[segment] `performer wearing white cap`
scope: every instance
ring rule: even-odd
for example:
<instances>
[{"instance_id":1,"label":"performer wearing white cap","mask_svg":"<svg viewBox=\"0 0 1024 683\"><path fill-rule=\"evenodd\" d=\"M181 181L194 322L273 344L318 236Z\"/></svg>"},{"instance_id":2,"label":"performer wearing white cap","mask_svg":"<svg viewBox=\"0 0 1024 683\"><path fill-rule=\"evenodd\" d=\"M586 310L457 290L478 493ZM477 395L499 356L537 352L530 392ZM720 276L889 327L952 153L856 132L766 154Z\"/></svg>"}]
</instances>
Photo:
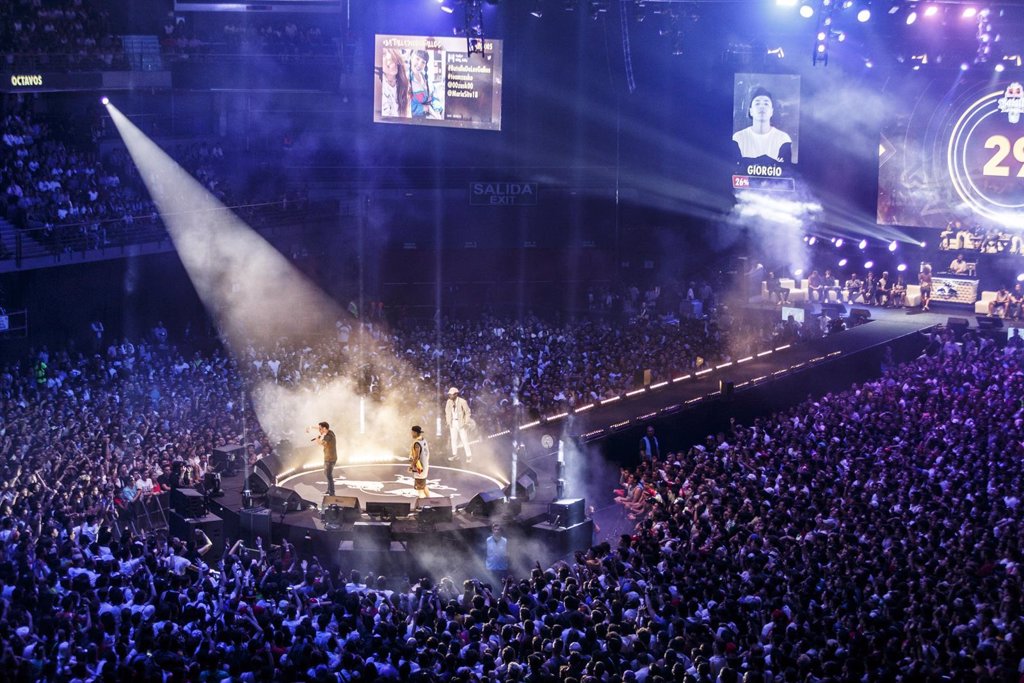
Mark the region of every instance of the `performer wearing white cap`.
<instances>
[{"instance_id":1,"label":"performer wearing white cap","mask_svg":"<svg viewBox=\"0 0 1024 683\"><path fill-rule=\"evenodd\" d=\"M453 387L448 390L448 398L445 408L445 415L446 423L450 430L452 454L448 461L458 460L458 448L460 439L465 452L466 463L470 463L473 459L469 440L468 429L471 418L471 412L467 401L460 396L457 388Z\"/></svg>"}]
</instances>

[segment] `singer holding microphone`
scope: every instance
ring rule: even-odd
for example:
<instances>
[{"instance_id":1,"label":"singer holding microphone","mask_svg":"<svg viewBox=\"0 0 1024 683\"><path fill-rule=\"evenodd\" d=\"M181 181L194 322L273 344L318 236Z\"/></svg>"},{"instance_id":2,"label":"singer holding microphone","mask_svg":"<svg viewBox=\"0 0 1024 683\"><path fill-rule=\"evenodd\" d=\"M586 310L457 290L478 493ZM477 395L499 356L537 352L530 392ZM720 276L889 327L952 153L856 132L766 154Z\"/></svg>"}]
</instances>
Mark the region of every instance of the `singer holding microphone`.
<instances>
[{"instance_id":1,"label":"singer holding microphone","mask_svg":"<svg viewBox=\"0 0 1024 683\"><path fill-rule=\"evenodd\" d=\"M318 423L319 435L310 440L322 446L324 457L324 472L327 482L327 496L334 496L335 492L333 472L334 467L337 461L337 454L336 437L333 431L330 430L328 422L324 421Z\"/></svg>"}]
</instances>

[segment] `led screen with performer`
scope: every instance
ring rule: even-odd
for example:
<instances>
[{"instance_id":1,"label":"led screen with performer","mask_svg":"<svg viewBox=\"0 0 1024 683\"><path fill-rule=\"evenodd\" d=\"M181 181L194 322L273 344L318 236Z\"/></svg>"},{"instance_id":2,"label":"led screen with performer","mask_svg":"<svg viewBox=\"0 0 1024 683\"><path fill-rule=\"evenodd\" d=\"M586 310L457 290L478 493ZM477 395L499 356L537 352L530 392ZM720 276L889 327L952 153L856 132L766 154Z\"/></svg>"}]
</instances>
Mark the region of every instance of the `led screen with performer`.
<instances>
[{"instance_id":1,"label":"led screen with performer","mask_svg":"<svg viewBox=\"0 0 1024 683\"><path fill-rule=\"evenodd\" d=\"M733 140L737 162L733 177L733 188L739 190L795 191L796 187L794 167L798 160L800 78L794 75L740 73L735 75Z\"/></svg>"}]
</instances>

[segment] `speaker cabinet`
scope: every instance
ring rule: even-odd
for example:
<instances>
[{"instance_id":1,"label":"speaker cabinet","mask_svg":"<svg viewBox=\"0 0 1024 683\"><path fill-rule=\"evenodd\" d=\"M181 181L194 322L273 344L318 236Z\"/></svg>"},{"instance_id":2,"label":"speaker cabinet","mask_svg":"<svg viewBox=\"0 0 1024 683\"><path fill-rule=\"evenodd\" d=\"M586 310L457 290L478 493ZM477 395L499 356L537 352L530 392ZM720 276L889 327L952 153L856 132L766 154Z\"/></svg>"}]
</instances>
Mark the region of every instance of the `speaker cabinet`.
<instances>
[{"instance_id":1,"label":"speaker cabinet","mask_svg":"<svg viewBox=\"0 0 1024 683\"><path fill-rule=\"evenodd\" d=\"M236 444L228 444L226 445L214 448L211 457L211 463L216 471L224 476L234 476L240 470L244 468L244 464L245 452L243 446Z\"/></svg>"},{"instance_id":2,"label":"speaker cabinet","mask_svg":"<svg viewBox=\"0 0 1024 683\"><path fill-rule=\"evenodd\" d=\"M585 519L585 499L581 498L573 499L561 499L553 501L549 505L549 524L555 527L571 527L582 523Z\"/></svg>"},{"instance_id":3,"label":"speaker cabinet","mask_svg":"<svg viewBox=\"0 0 1024 683\"><path fill-rule=\"evenodd\" d=\"M390 522L374 521L361 521L353 523L353 546L357 550L389 551L391 542L392 527Z\"/></svg>"},{"instance_id":4,"label":"speaker cabinet","mask_svg":"<svg viewBox=\"0 0 1024 683\"><path fill-rule=\"evenodd\" d=\"M271 533L271 512L267 507L243 509L239 512L240 520L241 536L249 546L253 545L257 537L262 538L265 545L269 546L272 538Z\"/></svg>"},{"instance_id":5,"label":"speaker cabinet","mask_svg":"<svg viewBox=\"0 0 1024 683\"><path fill-rule=\"evenodd\" d=\"M1003 319L999 317L977 316L976 317L977 326L979 330L990 330L1003 328Z\"/></svg>"},{"instance_id":6,"label":"speaker cabinet","mask_svg":"<svg viewBox=\"0 0 1024 683\"><path fill-rule=\"evenodd\" d=\"M520 500L531 501L536 497L537 488L535 480L525 473L518 477L516 484L515 495L516 499ZM503 491L504 496L511 498L512 485L510 483Z\"/></svg>"},{"instance_id":7,"label":"speaker cabinet","mask_svg":"<svg viewBox=\"0 0 1024 683\"><path fill-rule=\"evenodd\" d=\"M203 543L197 539L197 531L202 530L212 543L212 548L201 558L208 564L222 558L224 551L224 521L219 517L212 514L206 514L197 518L187 518L176 512L172 511L168 520L170 534L185 541L194 541L199 548Z\"/></svg>"},{"instance_id":8,"label":"speaker cabinet","mask_svg":"<svg viewBox=\"0 0 1024 683\"><path fill-rule=\"evenodd\" d=\"M321 517L325 524L336 525L355 522L360 519L360 509L358 497L352 496L324 496L321 506Z\"/></svg>"},{"instance_id":9,"label":"speaker cabinet","mask_svg":"<svg viewBox=\"0 0 1024 683\"><path fill-rule=\"evenodd\" d=\"M416 507L417 509L417 517L420 523L425 524L433 524L449 522L453 522L453 512L451 498L427 498L425 499L418 499Z\"/></svg>"},{"instance_id":10,"label":"speaker cabinet","mask_svg":"<svg viewBox=\"0 0 1024 683\"><path fill-rule=\"evenodd\" d=\"M208 512L205 497L193 488L179 488L171 490L170 497L170 505L172 510L183 517L190 518L199 518L204 516Z\"/></svg>"},{"instance_id":11,"label":"speaker cabinet","mask_svg":"<svg viewBox=\"0 0 1024 683\"><path fill-rule=\"evenodd\" d=\"M272 512L283 513L301 510L306 506L306 502L294 490L282 487L273 486L267 492L267 505Z\"/></svg>"}]
</instances>

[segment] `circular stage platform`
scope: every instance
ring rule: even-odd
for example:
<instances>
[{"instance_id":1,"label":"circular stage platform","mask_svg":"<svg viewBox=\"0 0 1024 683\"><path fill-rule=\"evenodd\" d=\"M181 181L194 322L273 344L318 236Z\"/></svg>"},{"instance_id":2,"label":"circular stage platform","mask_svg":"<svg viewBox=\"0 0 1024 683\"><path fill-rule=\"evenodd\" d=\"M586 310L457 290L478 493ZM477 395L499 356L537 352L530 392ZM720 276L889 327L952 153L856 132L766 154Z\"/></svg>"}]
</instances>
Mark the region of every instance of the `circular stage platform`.
<instances>
[{"instance_id":1,"label":"circular stage platform","mask_svg":"<svg viewBox=\"0 0 1024 683\"><path fill-rule=\"evenodd\" d=\"M411 502L419 497L407 464L403 463L385 464L367 464L337 465L334 470L336 496L351 496L357 498L361 509L365 509L368 502ZM503 488L504 484L498 479L466 467L430 465L427 489L431 498L446 498L451 500L453 507L466 503L479 493ZM327 484L322 469L297 473L281 481L279 485L293 490L303 499L320 505L327 489Z\"/></svg>"}]
</instances>

